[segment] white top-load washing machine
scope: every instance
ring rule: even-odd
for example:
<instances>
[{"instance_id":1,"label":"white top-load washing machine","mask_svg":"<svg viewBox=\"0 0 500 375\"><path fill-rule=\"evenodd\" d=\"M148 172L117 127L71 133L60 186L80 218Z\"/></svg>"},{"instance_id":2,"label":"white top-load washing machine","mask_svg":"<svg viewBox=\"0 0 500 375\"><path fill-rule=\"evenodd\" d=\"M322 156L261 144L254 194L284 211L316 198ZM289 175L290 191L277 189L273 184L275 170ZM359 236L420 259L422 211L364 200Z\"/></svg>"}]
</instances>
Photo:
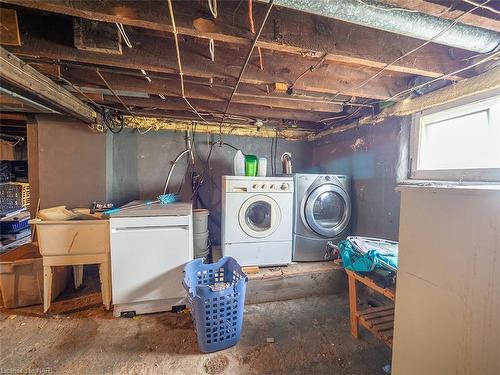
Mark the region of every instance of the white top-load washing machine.
<instances>
[{"instance_id":1,"label":"white top-load washing machine","mask_svg":"<svg viewBox=\"0 0 500 375\"><path fill-rule=\"evenodd\" d=\"M235 176L222 176L222 252L224 256L230 256L234 258L243 266L263 266L287 264L291 262L292 243L293 207L293 177L257 177Z\"/></svg>"},{"instance_id":2,"label":"white top-load washing machine","mask_svg":"<svg viewBox=\"0 0 500 375\"><path fill-rule=\"evenodd\" d=\"M297 261L320 261L325 260L328 240L336 243L350 235L351 202L350 193L350 176L344 175L309 174L294 174L295 198L295 209L293 235L293 253L292 260Z\"/></svg>"}]
</instances>

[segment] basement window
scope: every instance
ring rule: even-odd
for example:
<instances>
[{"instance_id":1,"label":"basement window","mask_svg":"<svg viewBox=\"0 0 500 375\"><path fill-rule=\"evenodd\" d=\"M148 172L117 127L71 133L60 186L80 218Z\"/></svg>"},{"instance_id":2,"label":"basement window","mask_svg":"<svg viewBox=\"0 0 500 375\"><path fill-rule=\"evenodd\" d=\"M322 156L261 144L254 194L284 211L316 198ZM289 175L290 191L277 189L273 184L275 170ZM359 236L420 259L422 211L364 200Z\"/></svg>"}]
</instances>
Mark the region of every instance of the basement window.
<instances>
[{"instance_id":1,"label":"basement window","mask_svg":"<svg viewBox=\"0 0 500 375\"><path fill-rule=\"evenodd\" d=\"M495 97L477 101L467 104L445 109L439 108L422 112L416 116L412 129L410 151L411 171L410 175L411 179L430 180L459 181L482 181L487 182L500 181L500 95Z\"/></svg>"}]
</instances>

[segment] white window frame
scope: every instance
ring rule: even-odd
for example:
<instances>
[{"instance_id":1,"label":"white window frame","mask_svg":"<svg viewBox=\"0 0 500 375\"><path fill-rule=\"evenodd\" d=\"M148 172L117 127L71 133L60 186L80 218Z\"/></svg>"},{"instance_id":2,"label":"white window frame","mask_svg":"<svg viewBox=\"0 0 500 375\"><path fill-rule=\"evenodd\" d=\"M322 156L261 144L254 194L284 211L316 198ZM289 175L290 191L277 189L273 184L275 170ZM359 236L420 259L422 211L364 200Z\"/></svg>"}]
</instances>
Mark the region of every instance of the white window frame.
<instances>
[{"instance_id":1,"label":"white window frame","mask_svg":"<svg viewBox=\"0 0 500 375\"><path fill-rule=\"evenodd\" d=\"M409 178L413 180L455 181L486 182L494 182L496 183L500 181L500 168L460 169L426 170L418 169L420 144L422 139L424 120L428 122L434 122L477 112L487 109L495 111L495 116L500 119L500 109L497 105L494 109L492 104L496 104L500 97L497 92L495 96L490 95L485 99L470 100L464 104L464 102L438 107L420 112L413 116L412 125L410 135L410 161L409 165L410 169ZM498 150L500 153L500 143Z\"/></svg>"}]
</instances>

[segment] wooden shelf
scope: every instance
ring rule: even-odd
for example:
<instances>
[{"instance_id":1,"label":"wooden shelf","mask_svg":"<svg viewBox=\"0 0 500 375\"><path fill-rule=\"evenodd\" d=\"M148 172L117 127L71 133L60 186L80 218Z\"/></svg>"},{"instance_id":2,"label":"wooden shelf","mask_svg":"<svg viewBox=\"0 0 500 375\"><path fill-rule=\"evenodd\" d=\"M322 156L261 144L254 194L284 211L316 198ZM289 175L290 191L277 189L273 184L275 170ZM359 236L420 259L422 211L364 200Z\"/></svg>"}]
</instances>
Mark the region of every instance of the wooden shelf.
<instances>
[{"instance_id":1,"label":"wooden shelf","mask_svg":"<svg viewBox=\"0 0 500 375\"><path fill-rule=\"evenodd\" d=\"M356 315L360 324L382 340L390 347L392 347L393 332L394 324L394 305L383 305L385 306L376 307L356 312Z\"/></svg>"}]
</instances>

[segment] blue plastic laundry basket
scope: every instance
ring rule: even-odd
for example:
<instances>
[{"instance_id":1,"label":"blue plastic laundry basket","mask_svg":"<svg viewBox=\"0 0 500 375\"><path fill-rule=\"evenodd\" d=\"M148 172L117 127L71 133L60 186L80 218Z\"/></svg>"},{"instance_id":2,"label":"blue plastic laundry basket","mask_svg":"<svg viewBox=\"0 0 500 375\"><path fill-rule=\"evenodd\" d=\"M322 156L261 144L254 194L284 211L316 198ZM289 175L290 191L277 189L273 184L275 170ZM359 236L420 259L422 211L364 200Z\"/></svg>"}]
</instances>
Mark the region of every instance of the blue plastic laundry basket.
<instances>
[{"instance_id":1,"label":"blue plastic laundry basket","mask_svg":"<svg viewBox=\"0 0 500 375\"><path fill-rule=\"evenodd\" d=\"M200 350L205 353L212 352L228 348L234 345L239 341L242 327L246 286L248 279L235 259L231 257L224 257L217 262L210 264L204 264L204 258L199 258L190 262L185 266L183 284L187 291L192 316L195 326ZM223 282L230 283L228 287L218 291L214 291L208 286Z\"/></svg>"}]
</instances>

